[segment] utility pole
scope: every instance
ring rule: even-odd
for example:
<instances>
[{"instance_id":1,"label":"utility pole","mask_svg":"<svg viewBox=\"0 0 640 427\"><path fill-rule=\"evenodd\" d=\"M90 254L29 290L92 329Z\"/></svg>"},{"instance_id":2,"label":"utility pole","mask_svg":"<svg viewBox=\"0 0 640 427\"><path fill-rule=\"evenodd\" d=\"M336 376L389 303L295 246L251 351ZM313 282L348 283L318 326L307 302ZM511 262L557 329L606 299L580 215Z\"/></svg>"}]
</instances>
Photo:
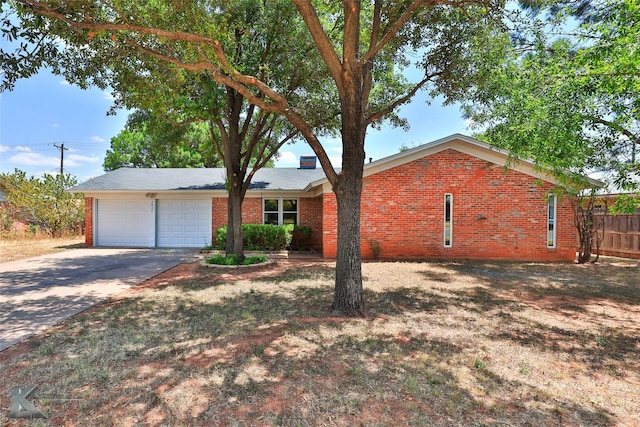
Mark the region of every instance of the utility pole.
<instances>
[{"instance_id":1,"label":"utility pole","mask_svg":"<svg viewBox=\"0 0 640 427\"><path fill-rule=\"evenodd\" d=\"M63 175L64 175L64 151L69 149L67 148L65 148L64 143L60 143L62 144L59 146L58 145L54 143L53 145L60 150L61 155L60 162L60 174Z\"/></svg>"}]
</instances>

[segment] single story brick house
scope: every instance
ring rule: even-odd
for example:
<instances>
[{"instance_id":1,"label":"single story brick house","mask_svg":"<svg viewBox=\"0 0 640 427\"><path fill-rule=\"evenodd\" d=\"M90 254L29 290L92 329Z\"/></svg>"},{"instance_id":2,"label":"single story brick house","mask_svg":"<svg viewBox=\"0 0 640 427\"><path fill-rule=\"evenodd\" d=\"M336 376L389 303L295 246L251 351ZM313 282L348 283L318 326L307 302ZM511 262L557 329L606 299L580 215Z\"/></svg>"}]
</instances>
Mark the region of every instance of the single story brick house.
<instances>
[{"instance_id":1,"label":"single story brick house","mask_svg":"<svg viewBox=\"0 0 640 427\"><path fill-rule=\"evenodd\" d=\"M364 165L361 229L363 258L402 259L492 259L546 261L568 261L576 258L576 234L571 206L566 198L556 196L557 180L524 161L505 168L509 154L470 137L456 134ZM216 228L226 224L227 198L224 169L145 169L123 168L95 178L74 187L71 191L84 193L86 210L86 245L91 246L162 247L203 247L212 242ZM336 257L336 199L321 168L273 168L257 171L243 205L243 223L293 223L312 228L312 246L328 259Z\"/></svg>"}]
</instances>

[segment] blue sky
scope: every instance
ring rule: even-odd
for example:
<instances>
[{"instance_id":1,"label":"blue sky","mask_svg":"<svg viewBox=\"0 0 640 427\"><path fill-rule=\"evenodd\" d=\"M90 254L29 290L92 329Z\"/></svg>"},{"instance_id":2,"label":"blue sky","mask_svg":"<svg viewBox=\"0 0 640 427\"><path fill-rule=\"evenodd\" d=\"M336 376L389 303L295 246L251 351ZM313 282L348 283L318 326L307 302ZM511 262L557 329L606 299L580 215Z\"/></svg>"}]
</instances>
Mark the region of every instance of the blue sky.
<instances>
[{"instance_id":1,"label":"blue sky","mask_svg":"<svg viewBox=\"0 0 640 427\"><path fill-rule=\"evenodd\" d=\"M18 81L14 91L0 93L0 172L13 172L16 167L30 175L39 176L45 173L58 173L60 166L60 150L54 146L64 144L64 171L73 175L81 182L104 173L102 164L111 139L122 130L127 118L126 110L114 116L105 115L112 104L111 95L96 88L85 90L70 85L61 78L43 70L36 76ZM425 94L417 94L412 103L401 109L401 115L409 120L410 131L386 127L379 131L370 130L366 143L366 155L374 160L397 153L402 145L412 146L432 141L456 133L469 133L457 106L441 107L441 100L436 100L429 106L425 104ZM312 154L312 150L305 144L285 145L275 166L296 167L300 156ZM339 140L325 140L325 147L335 166L340 164L341 145Z\"/></svg>"}]
</instances>

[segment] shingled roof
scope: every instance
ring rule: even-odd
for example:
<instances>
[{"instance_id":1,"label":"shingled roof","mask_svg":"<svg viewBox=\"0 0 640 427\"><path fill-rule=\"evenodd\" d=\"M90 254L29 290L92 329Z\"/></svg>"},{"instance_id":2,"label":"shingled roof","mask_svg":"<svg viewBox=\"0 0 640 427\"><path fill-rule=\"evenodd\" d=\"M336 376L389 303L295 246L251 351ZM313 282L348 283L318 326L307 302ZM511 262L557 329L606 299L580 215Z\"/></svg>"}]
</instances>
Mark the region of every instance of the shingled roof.
<instances>
[{"instance_id":1,"label":"shingled roof","mask_svg":"<svg viewBox=\"0 0 640 427\"><path fill-rule=\"evenodd\" d=\"M224 168L121 168L109 172L73 187L70 191L75 192L108 191L154 191L201 190L225 190L225 180L226 172ZM264 168L257 171L251 182L250 190L277 191L297 190L302 191L312 182L325 177L323 169L273 168Z\"/></svg>"}]
</instances>

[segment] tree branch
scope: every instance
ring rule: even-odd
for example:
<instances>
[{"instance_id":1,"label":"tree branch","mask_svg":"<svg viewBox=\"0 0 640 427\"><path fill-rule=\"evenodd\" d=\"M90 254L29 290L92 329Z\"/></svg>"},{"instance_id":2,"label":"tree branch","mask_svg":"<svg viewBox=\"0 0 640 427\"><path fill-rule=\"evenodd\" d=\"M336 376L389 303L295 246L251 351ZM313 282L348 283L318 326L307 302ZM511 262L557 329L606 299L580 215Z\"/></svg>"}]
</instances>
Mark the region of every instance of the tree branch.
<instances>
[{"instance_id":1,"label":"tree branch","mask_svg":"<svg viewBox=\"0 0 640 427\"><path fill-rule=\"evenodd\" d=\"M419 90L427 83L436 75L427 76L413 87L406 95L398 99L384 108L378 111L371 114L366 118L365 122L367 125L373 123L381 118L386 115L390 113L396 108L401 105L409 101L415 94Z\"/></svg>"},{"instance_id":2,"label":"tree branch","mask_svg":"<svg viewBox=\"0 0 640 427\"><path fill-rule=\"evenodd\" d=\"M89 29L99 31L110 31L119 32L126 31L149 35L153 35L175 41L186 41L194 44L210 46L214 44L210 38L195 34L172 30L168 30L131 24L122 24L107 22L95 22L92 17L87 16L82 20L76 20L69 17L58 8L54 8L41 1L31 0L17 0L17 3L33 9L35 13L64 22L73 28L82 29Z\"/></svg>"},{"instance_id":3,"label":"tree branch","mask_svg":"<svg viewBox=\"0 0 640 427\"><path fill-rule=\"evenodd\" d=\"M227 59L220 42L204 36L178 31L166 30L127 23L97 22L88 16L74 18L65 14L63 10L54 8L44 2L36 0L17 0L18 4L33 9L34 13L64 22L72 28L93 30L97 32L106 31L124 33L129 32L154 36L168 40L189 42L197 46L212 47L216 58L220 66L212 62L204 61L191 63L160 53L133 40L125 38L124 42L145 54L190 71L209 71L216 82L235 90L251 103L266 111L283 114L307 141L318 158L332 186L337 182L337 175L322 145L311 128L301 116L290 107L286 99L277 92L256 77L242 74L233 68ZM308 0L293 0L301 15L307 24L320 53L328 67L339 89L344 87L341 75L341 63L313 8ZM250 88L257 90L264 96L256 95ZM220 129L220 122L216 125Z\"/></svg>"},{"instance_id":4,"label":"tree branch","mask_svg":"<svg viewBox=\"0 0 640 427\"><path fill-rule=\"evenodd\" d=\"M362 61L363 84L362 91L362 111L366 111L366 106L368 102L370 93L373 86L373 77L372 73L373 67L373 60ZM374 48L380 32L381 20L381 9L382 5L380 0L376 0L374 6L374 10L371 37L369 43L369 51L373 50Z\"/></svg>"},{"instance_id":5,"label":"tree branch","mask_svg":"<svg viewBox=\"0 0 640 427\"><path fill-rule=\"evenodd\" d=\"M361 62L372 61L375 56L388 44L391 39L395 37L397 33L402 27L411 17L412 14L421 7L442 5L463 8L467 5L480 4L484 4L486 0L414 0L407 8L380 40L376 45L372 48L361 58Z\"/></svg>"},{"instance_id":6,"label":"tree branch","mask_svg":"<svg viewBox=\"0 0 640 427\"><path fill-rule=\"evenodd\" d=\"M327 66L330 74L335 82L340 93L344 93L344 84L342 74L342 64L330 40L325 32L314 8L309 0L292 0L306 24L317 47L318 52Z\"/></svg>"},{"instance_id":7,"label":"tree branch","mask_svg":"<svg viewBox=\"0 0 640 427\"><path fill-rule=\"evenodd\" d=\"M586 116L584 117L596 124L601 124L617 131L621 133L627 137L631 142L631 143L640 145L640 136L636 135L629 130L625 128L620 125L602 118L593 116Z\"/></svg>"}]
</instances>

